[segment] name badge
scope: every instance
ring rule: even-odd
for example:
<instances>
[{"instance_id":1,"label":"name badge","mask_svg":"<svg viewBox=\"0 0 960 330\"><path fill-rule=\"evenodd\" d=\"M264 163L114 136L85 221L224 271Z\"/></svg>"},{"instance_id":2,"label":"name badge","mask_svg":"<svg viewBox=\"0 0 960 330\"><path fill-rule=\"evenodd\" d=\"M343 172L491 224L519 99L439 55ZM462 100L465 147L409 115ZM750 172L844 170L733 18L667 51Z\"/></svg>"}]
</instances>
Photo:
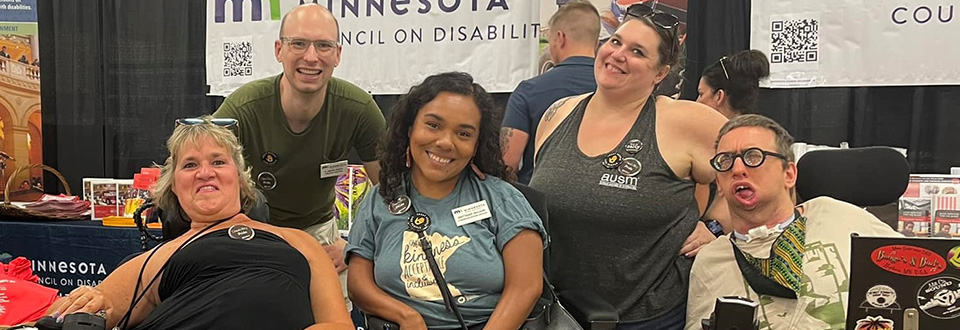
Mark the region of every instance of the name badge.
<instances>
[{"instance_id":1,"label":"name badge","mask_svg":"<svg viewBox=\"0 0 960 330\"><path fill-rule=\"evenodd\" d=\"M483 200L478 202L474 203L454 209L451 211L457 226L461 226L489 218L492 216L486 201Z\"/></svg>"},{"instance_id":2,"label":"name badge","mask_svg":"<svg viewBox=\"0 0 960 330\"><path fill-rule=\"evenodd\" d=\"M322 164L321 163L320 170L320 178L338 177L340 175L346 174L348 170L348 162L349 161L345 160L335 162Z\"/></svg>"}]
</instances>

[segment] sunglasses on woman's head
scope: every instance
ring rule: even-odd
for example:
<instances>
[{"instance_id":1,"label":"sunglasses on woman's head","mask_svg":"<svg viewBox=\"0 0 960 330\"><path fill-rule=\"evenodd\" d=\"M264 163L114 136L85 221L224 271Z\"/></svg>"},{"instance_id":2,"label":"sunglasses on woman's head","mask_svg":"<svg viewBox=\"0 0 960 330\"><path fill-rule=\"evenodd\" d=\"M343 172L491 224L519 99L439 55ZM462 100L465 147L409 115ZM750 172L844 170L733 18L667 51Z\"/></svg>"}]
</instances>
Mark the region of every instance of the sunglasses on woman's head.
<instances>
[{"instance_id":1,"label":"sunglasses on woman's head","mask_svg":"<svg viewBox=\"0 0 960 330\"><path fill-rule=\"evenodd\" d=\"M208 120L201 118L181 118L176 120L176 125L198 125L203 124L207 122L214 125L228 128L236 126L239 122L235 119L231 118L212 118Z\"/></svg>"},{"instance_id":2,"label":"sunglasses on woman's head","mask_svg":"<svg viewBox=\"0 0 960 330\"><path fill-rule=\"evenodd\" d=\"M653 23L661 28L669 30L677 27L680 23L678 18L674 15L656 10L645 4L641 3L636 3L627 7L626 14L628 16L632 16L638 18L649 18Z\"/></svg>"},{"instance_id":3,"label":"sunglasses on woman's head","mask_svg":"<svg viewBox=\"0 0 960 330\"><path fill-rule=\"evenodd\" d=\"M727 58L728 57L724 56L722 57L721 57L719 61L718 61L720 65L727 80L731 80L730 79L727 69L725 67L724 62Z\"/></svg>"}]
</instances>

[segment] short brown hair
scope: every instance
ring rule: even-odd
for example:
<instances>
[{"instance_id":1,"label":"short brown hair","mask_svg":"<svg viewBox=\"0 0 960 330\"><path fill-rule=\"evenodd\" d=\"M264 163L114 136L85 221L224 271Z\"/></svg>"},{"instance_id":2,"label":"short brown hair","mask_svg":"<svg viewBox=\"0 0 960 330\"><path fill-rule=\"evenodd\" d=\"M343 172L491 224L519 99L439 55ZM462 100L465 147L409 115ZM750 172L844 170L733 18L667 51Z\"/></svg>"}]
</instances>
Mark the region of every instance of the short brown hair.
<instances>
[{"instance_id":1,"label":"short brown hair","mask_svg":"<svg viewBox=\"0 0 960 330\"><path fill-rule=\"evenodd\" d=\"M598 42L601 25L599 14L597 10L590 2L581 0L576 0L563 5L551 17L549 21L550 30L556 29L562 31L572 39L582 44L595 46Z\"/></svg>"},{"instance_id":2,"label":"short brown hair","mask_svg":"<svg viewBox=\"0 0 960 330\"><path fill-rule=\"evenodd\" d=\"M777 148L777 152L783 155L787 158L786 162L795 162L795 157L791 147L794 141L793 137L780 125L776 121L764 116L756 114L747 114L734 117L725 123L720 130L715 145L715 150L717 149L720 139L725 135L734 129L742 127L758 127L765 128L773 132L775 136Z\"/></svg>"}]
</instances>

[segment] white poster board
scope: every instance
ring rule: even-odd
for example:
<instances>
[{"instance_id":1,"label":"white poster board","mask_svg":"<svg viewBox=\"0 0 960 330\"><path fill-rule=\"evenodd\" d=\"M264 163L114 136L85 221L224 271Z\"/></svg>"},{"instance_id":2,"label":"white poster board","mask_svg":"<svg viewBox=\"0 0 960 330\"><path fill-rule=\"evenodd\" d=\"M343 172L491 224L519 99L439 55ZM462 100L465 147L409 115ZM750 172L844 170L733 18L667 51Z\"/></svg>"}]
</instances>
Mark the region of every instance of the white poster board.
<instances>
[{"instance_id":1,"label":"white poster board","mask_svg":"<svg viewBox=\"0 0 960 330\"><path fill-rule=\"evenodd\" d=\"M467 71L490 92L510 92L524 79L534 76L536 72L540 29L540 0L321 0L316 2L330 9L339 22L342 59L333 76L345 79L374 94L402 94L431 74L453 71ZM227 95L246 82L280 73L283 69L274 56L274 43L278 38L282 16L300 4L301 0L207 0L207 80L211 95Z\"/></svg>"},{"instance_id":2,"label":"white poster board","mask_svg":"<svg viewBox=\"0 0 960 330\"><path fill-rule=\"evenodd\" d=\"M960 84L960 33L960 3L913 0L779 0L775 1L754 1L752 5L751 47L767 54L771 61L769 81L763 81L762 86L774 88L884 86L907 85L947 85Z\"/></svg>"}]
</instances>

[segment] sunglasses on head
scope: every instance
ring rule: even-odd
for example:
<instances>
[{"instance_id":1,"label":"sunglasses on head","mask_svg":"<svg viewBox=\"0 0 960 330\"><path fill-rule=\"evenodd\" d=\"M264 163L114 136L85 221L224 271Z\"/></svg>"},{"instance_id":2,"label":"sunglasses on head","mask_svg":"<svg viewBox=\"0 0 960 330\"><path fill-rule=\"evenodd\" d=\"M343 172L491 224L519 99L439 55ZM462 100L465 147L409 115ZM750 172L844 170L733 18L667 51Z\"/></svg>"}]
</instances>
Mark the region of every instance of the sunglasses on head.
<instances>
[{"instance_id":1,"label":"sunglasses on head","mask_svg":"<svg viewBox=\"0 0 960 330\"><path fill-rule=\"evenodd\" d=\"M727 80L731 80L730 79L727 69L725 67L724 62L727 58L726 56L722 56L718 61L720 65Z\"/></svg>"},{"instance_id":2,"label":"sunglasses on head","mask_svg":"<svg viewBox=\"0 0 960 330\"><path fill-rule=\"evenodd\" d=\"M176 120L176 125L200 125L205 123L209 123L217 126L224 127L228 128L237 126L238 122L236 119L230 118L212 118L208 119L200 118L181 118Z\"/></svg>"},{"instance_id":3,"label":"sunglasses on head","mask_svg":"<svg viewBox=\"0 0 960 330\"><path fill-rule=\"evenodd\" d=\"M680 23L677 16L654 9L647 5L642 3L635 3L635 4L628 6L626 10L626 15L638 18L649 18L653 23L661 28L669 30L677 27Z\"/></svg>"}]
</instances>

